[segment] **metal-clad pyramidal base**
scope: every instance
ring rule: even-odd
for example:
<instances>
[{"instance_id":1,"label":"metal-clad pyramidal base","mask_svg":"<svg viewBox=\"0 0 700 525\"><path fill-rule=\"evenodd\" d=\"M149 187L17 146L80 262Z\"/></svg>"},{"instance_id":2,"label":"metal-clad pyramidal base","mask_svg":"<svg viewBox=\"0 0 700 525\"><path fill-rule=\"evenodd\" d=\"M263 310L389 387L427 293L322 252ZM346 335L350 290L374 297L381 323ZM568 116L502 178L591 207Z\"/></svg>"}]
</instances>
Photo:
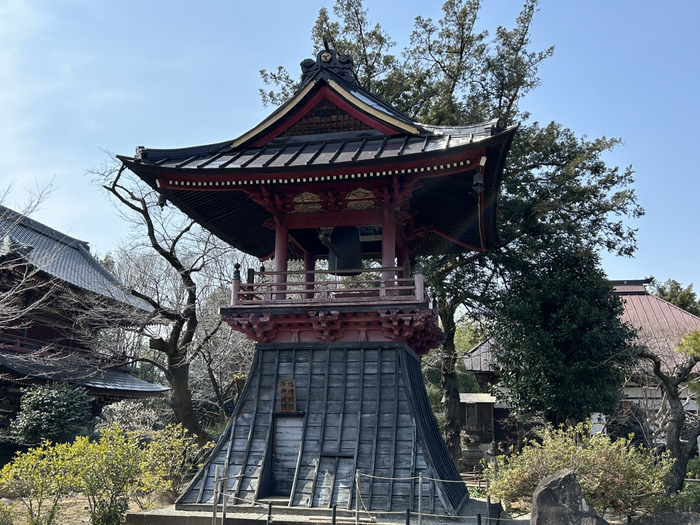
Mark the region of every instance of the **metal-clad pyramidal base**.
<instances>
[{"instance_id":1,"label":"metal-clad pyramidal base","mask_svg":"<svg viewBox=\"0 0 700 525\"><path fill-rule=\"evenodd\" d=\"M377 513L410 511L457 516L468 499L468 493L444 444L429 404L420 369L420 360L408 346L400 342L329 343L258 344L250 375L233 416L210 458L177 503L178 508L199 508L211 510L216 495L220 504L226 494L227 506L256 504L273 500L289 507L359 509Z\"/></svg>"}]
</instances>

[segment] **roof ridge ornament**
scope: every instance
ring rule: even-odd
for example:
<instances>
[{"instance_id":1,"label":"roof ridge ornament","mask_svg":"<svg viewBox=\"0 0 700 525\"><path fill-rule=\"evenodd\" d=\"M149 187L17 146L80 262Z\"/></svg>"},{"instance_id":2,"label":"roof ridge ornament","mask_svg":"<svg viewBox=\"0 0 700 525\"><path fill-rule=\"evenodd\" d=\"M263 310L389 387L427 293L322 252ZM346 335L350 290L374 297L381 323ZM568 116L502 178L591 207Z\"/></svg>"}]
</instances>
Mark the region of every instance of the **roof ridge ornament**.
<instances>
[{"instance_id":1,"label":"roof ridge ornament","mask_svg":"<svg viewBox=\"0 0 700 525\"><path fill-rule=\"evenodd\" d=\"M302 61L300 65L302 70L302 84L317 72L324 69L329 71L346 81L351 83L357 85L356 79L354 73L354 65L352 57L348 55L338 55L336 51L330 48L327 38L323 38L324 48L317 55L316 60L309 58Z\"/></svg>"}]
</instances>

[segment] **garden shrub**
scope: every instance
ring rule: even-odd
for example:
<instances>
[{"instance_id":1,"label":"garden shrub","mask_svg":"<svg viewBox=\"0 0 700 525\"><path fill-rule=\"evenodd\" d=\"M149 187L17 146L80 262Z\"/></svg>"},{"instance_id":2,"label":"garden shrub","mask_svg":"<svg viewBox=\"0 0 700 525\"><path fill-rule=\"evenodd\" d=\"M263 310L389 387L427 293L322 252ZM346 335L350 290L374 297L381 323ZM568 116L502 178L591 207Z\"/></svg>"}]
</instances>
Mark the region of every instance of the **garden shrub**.
<instances>
[{"instance_id":1,"label":"garden shrub","mask_svg":"<svg viewBox=\"0 0 700 525\"><path fill-rule=\"evenodd\" d=\"M198 444L197 437L186 430L181 424L167 426L165 429L153 433L145 452L146 463L145 470L158 475L163 484L164 493L172 502L178 497L188 475L197 465L204 455L213 448L213 442L203 447Z\"/></svg>"},{"instance_id":2,"label":"garden shrub","mask_svg":"<svg viewBox=\"0 0 700 525\"><path fill-rule=\"evenodd\" d=\"M123 525L126 520L126 513L128 509L128 501L119 498L116 502L111 503L101 500L96 502L96 506L90 511L91 521L92 525Z\"/></svg>"},{"instance_id":3,"label":"garden shrub","mask_svg":"<svg viewBox=\"0 0 700 525\"><path fill-rule=\"evenodd\" d=\"M679 493L672 495L670 503L670 507L674 510L679 512L686 511L692 511L696 512L700 511L700 482L696 481L700 479L700 457L696 457L688 461L686 473L686 479L683 488Z\"/></svg>"},{"instance_id":4,"label":"garden shrub","mask_svg":"<svg viewBox=\"0 0 700 525\"><path fill-rule=\"evenodd\" d=\"M170 422L166 416L167 412L165 405L167 401L163 398L145 400L139 399L127 399L116 402L104 407L96 423L96 428L98 432L112 425L118 425L122 430L146 433L164 428Z\"/></svg>"},{"instance_id":5,"label":"garden shrub","mask_svg":"<svg viewBox=\"0 0 700 525\"><path fill-rule=\"evenodd\" d=\"M181 425L171 425L162 430L149 433L125 432L116 424L103 429L98 439L92 440L85 436L78 436L72 443L52 444L45 440L41 445L19 454L0 471L0 488L6 496L19 499L27 509L28 523L32 525L53 525L61 498L70 493L81 492L87 497L92 525L119 525L124 524L129 503L134 500L142 509L151 497L164 494L171 498L177 497L187 475L212 445L203 448L198 445L195 437L188 434Z\"/></svg>"},{"instance_id":6,"label":"garden shrub","mask_svg":"<svg viewBox=\"0 0 700 525\"><path fill-rule=\"evenodd\" d=\"M570 469L576 472L587 501L600 515L611 509L623 515L632 514L640 509L654 510L661 505L661 498L665 493L665 482L673 462L667 453L658 455L644 448L632 445L631 437L614 440L605 435L592 433L590 422L573 427L549 428L540 433L539 440L528 441L521 451L508 456L498 456L496 464L488 467L486 473L490 483L490 493L492 497L500 499L508 505L518 502L531 502L533 493L541 479L563 469Z\"/></svg>"},{"instance_id":7,"label":"garden shrub","mask_svg":"<svg viewBox=\"0 0 700 525\"><path fill-rule=\"evenodd\" d=\"M696 456L688 461L686 472L686 478L695 479L697 480L700 479L700 456Z\"/></svg>"},{"instance_id":8,"label":"garden shrub","mask_svg":"<svg viewBox=\"0 0 700 525\"><path fill-rule=\"evenodd\" d=\"M67 495L75 488L76 481L72 467L73 461L71 445L67 444L60 444L54 445L46 441L39 446L30 449L26 452L17 454L12 462L5 465L0 472L0 485L7 496L18 500L24 505L27 515L27 523L31 525L52 525L55 521L58 509L59 500Z\"/></svg>"},{"instance_id":9,"label":"garden shrub","mask_svg":"<svg viewBox=\"0 0 700 525\"><path fill-rule=\"evenodd\" d=\"M93 420L91 409L91 401L84 389L79 388L73 389L67 385L59 384L54 384L49 386L35 386L25 389L20 404L20 410L10 426L11 435L20 442L32 445L39 444L43 439L59 443L72 441L77 435L86 435L90 433Z\"/></svg>"},{"instance_id":10,"label":"garden shrub","mask_svg":"<svg viewBox=\"0 0 700 525\"><path fill-rule=\"evenodd\" d=\"M0 525L13 525L13 515L12 508L8 505L0 501Z\"/></svg>"},{"instance_id":11,"label":"garden shrub","mask_svg":"<svg viewBox=\"0 0 700 525\"><path fill-rule=\"evenodd\" d=\"M79 481L78 490L87 497L93 525L111 525L124 522L127 508L127 502L137 490L151 491L156 486L147 486L144 474L145 452L138 434L125 432L115 425L103 430L99 439L94 442L85 437L78 437L72 445L75 459L73 469Z\"/></svg>"}]
</instances>

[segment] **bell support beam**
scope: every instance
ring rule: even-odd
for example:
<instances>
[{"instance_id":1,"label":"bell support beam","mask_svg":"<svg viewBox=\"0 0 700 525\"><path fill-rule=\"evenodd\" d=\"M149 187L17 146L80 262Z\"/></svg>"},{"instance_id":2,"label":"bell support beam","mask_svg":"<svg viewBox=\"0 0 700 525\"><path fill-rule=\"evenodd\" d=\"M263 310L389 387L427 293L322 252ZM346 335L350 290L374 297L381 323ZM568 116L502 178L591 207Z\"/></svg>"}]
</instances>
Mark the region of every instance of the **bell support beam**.
<instances>
[{"instance_id":1,"label":"bell support beam","mask_svg":"<svg viewBox=\"0 0 700 525\"><path fill-rule=\"evenodd\" d=\"M288 214L286 218L288 229L315 229L319 227L352 226L366 226L382 224L383 218L383 212L379 209L370 209L359 211L343 211L339 213L295 214Z\"/></svg>"}]
</instances>

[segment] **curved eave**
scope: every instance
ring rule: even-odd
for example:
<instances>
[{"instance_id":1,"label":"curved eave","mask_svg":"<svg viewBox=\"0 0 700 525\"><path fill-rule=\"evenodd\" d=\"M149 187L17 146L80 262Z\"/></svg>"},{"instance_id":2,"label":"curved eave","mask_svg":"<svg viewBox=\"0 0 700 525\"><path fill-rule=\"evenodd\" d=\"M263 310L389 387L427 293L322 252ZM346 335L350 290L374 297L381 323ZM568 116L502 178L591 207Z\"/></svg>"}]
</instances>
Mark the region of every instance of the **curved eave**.
<instances>
[{"instance_id":1,"label":"curved eave","mask_svg":"<svg viewBox=\"0 0 700 525\"><path fill-rule=\"evenodd\" d=\"M227 190L236 186L317 182L321 180L341 180L358 177L369 178L417 173L428 175L456 169L472 169L482 155L488 155L488 166L496 165L494 171L502 172L504 158L517 127L513 126L495 135L475 140L471 137L428 137L418 140L410 139L416 147L413 151L405 148L407 137L387 140L331 142L314 144L302 157L298 152L309 145L287 144L252 149L241 156L223 156L214 149L201 149L201 153L186 157L191 151L174 150L167 156L145 160L122 156L117 156L129 169L146 179L152 187L166 188L175 187L192 190ZM289 155L285 150L298 148ZM341 154L343 148L351 150ZM282 152L290 158L282 157Z\"/></svg>"},{"instance_id":2,"label":"curved eave","mask_svg":"<svg viewBox=\"0 0 700 525\"><path fill-rule=\"evenodd\" d=\"M376 153L347 162L333 162L333 156L317 154L309 161L276 165L270 159L277 158L271 146L250 152L251 161L237 165L230 163L224 168L210 161L217 154L201 146L196 155L187 156L180 149L142 159L119 157L125 165L193 219L236 248L259 258L269 258L274 250L274 232L264 225L272 218L272 211L249 198L264 187L268 191L312 191L337 185L364 187L391 184L395 181L420 179L422 188L414 192L411 206L423 213L424 223L434 228L422 230L421 253L442 253L446 251L483 250L500 244L496 226L496 208L505 158L517 127L510 127L493 135L463 142L447 137L428 137L424 139L430 148L410 154L378 148ZM485 190L478 196L469 196L472 178L485 155L486 161L484 168Z\"/></svg>"},{"instance_id":3,"label":"curved eave","mask_svg":"<svg viewBox=\"0 0 700 525\"><path fill-rule=\"evenodd\" d=\"M486 234L489 241L485 248L498 248L502 243L497 226L497 214L498 202L505 164L515 133L520 125L516 125L508 128L508 132L503 141L493 147L495 154L495 162L491 164L488 168L491 174L493 184L496 189L485 201L483 211Z\"/></svg>"}]
</instances>

